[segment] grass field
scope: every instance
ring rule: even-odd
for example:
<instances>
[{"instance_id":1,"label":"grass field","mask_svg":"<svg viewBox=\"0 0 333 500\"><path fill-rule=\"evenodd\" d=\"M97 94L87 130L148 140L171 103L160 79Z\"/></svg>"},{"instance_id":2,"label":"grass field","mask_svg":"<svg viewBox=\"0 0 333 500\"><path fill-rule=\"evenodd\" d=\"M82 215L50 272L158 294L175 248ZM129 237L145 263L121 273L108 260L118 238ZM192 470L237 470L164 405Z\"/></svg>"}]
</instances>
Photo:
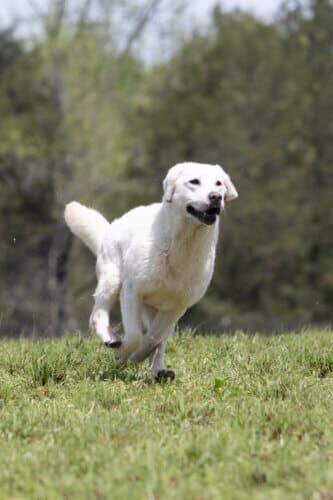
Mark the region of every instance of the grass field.
<instances>
[{"instance_id":1,"label":"grass field","mask_svg":"<svg viewBox=\"0 0 333 500\"><path fill-rule=\"evenodd\" d=\"M167 355L168 364L176 369L177 377L173 384L158 385L151 380L146 365L128 367L122 370L115 369L111 351L101 347L96 339L77 335L54 340L34 341L2 341L0 351L0 498L67 499L286 499L303 498L328 500L333 498L333 332L312 330L297 334L288 334L271 337L242 335L219 338L194 336L189 333L177 334L170 340Z\"/></svg>"}]
</instances>

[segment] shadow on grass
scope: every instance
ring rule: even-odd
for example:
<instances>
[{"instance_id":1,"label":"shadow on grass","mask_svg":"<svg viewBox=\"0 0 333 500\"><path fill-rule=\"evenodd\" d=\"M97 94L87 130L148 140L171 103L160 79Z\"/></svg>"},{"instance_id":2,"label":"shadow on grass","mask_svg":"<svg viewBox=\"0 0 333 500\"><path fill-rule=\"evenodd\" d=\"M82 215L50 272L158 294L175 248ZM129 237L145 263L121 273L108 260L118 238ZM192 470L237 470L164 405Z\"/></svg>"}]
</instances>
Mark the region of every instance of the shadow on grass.
<instances>
[{"instance_id":1,"label":"shadow on grass","mask_svg":"<svg viewBox=\"0 0 333 500\"><path fill-rule=\"evenodd\" d=\"M140 382L150 386L153 382L152 378L147 374L143 374L138 366L130 363L123 367L118 367L113 363L110 367L105 367L97 373L94 366L91 367L93 372L90 372L89 367L86 375L86 379L97 381L114 380L120 380L126 383Z\"/></svg>"},{"instance_id":2,"label":"shadow on grass","mask_svg":"<svg viewBox=\"0 0 333 500\"><path fill-rule=\"evenodd\" d=\"M44 386L51 382L55 384L65 384L70 381L89 380L93 381L120 380L126 383L140 382L140 384L148 385L152 383L152 379L147 374L143 373L139 366L129 362L125 367L117 367L112 356L103 349L94 353L72 349L74 350L69 353L57 352L44 350L30 353L30 372L32 381L34 386Z\"/></svg>"},{"instance_id":3,"label":"shadow on grass","mask_svg":"<svg viewBox=\"0 0 333 500\"><path fill-rule=\"evenodd\" d=\"M3 345L0 350L0 365L5 373L10 377L24 379L30 384L35 387L45 386L51 383L59 385L86 380L100 381L109 380L120 380L127 384L136 382L142 385L152 384L153 383L146 366L134 364L130 362L124 367L116 367L112 351L108 349L82 337L68 336L61 339L51 339L29 341L22 339Z\"/></svg>"}]
</instances>

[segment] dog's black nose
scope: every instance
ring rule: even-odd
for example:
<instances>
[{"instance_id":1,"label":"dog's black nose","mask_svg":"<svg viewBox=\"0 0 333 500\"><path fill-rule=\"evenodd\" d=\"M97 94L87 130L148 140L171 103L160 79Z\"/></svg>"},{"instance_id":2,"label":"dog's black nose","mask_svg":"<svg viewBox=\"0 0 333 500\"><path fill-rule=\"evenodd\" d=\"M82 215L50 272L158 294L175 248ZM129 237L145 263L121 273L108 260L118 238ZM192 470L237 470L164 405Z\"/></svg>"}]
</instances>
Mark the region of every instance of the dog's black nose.
<instances>
[{"instance_id":1,"label":"dog's black nose","mask_svg":"<svg viewBox=\"0 0 333 500\"><path fill-rule=\"evenodd\" d=\"M210 192L208 195L209 200L212 202L218 203L221 202L222 198L222 195L220 193L216 192Z\"/></svg>"}]
</instances>

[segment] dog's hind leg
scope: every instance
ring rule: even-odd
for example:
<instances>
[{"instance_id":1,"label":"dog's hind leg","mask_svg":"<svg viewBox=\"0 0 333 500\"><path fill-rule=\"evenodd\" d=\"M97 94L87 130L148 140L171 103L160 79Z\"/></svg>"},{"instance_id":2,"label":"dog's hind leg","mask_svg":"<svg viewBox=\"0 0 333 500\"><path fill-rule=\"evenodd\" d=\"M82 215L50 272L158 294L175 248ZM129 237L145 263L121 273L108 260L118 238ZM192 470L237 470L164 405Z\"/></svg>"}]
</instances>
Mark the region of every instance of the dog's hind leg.
<instances>
[{"instance_id":1,"label":"dog's hind leg","mask_svg":"<svg viewBox=\"0 0 333 500\"><path fill-rule=\"evenodd\" d=\"M136 351L131 357L132 360L136 362L140 362L147 358L158 345L168 336L170 331L172 331L173 326L184 313L183 309L176 310L167 312L158 311L156 315L149 328L141 343L140 347Z\"/></svg>"},{"instance_id":2,"label":"dog's hind leg","mask_svg":"<svg viewBox=\"0 0 333 500\"><path fill-rule=\"evenodd\" d=\"M94 329L101 340L107 347L118 348L121 344L121 339L112 329L109 322L109 311L118 298L120 289L120 279L118 269L114 266L108 265L99 270L99 278L97 287L94 296L95 303L91 314L89 323L91 328Z\"/></svg>"},{"instance_id":3,"label":"dog's hind leg","mask_svg":"<svg viewBox=\"0 0 333 500\"><path fill-rule=\"evenodd\" d=\"M126 363L131 354L137 350L141 344L143 336L142 309L142 305L140 300L135 291L129 285L123 284L120 293L120 301L124 334L124 338L121 346L115 350L115 358L118 365L122 365Z\"/></svg>"}]
</instances>

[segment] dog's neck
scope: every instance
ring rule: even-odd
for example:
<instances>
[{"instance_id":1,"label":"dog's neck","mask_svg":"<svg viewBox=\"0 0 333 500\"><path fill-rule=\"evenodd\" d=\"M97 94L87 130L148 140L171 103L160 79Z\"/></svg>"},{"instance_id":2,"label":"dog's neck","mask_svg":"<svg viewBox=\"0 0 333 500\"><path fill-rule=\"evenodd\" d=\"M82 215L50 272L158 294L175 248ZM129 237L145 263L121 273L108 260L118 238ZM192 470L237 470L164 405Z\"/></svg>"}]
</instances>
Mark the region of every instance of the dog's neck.
<instances>
[{"instance_id":1,"label":"dog's neck","mask_svg":"<svg viewBox=\"0 0 333 500\"><path fill-rule=\"evenodd\" d=\"M178 262L184 262L184 253L189 261L200 258L200 256L207 257L209 252L214 251L217 243L219 228L218 220L215 224L210 226L200 223L185 214L179 214L178 210L173 210L173 206L167 203L162 203L160 215L161 219L160 222L163 235L164 244L168 253L169 262L176 266Z\"/></svg>"}]
</instances>

